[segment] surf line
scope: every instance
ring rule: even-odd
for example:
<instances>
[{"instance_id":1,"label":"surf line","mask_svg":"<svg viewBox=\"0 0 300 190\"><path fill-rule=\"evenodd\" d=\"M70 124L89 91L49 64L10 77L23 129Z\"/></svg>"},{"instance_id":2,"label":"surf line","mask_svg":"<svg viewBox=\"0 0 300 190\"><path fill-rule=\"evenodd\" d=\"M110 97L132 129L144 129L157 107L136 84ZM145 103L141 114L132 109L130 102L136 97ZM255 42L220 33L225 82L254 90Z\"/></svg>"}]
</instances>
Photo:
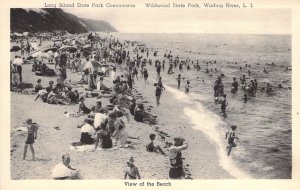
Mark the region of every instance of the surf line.
<instances>
[{"instance_id":1,"label":"surf line","mask_svg":"<svg viewBox=\"0 0 300 190\"><path fill-rule=\"evenodd\" d=\"M216 149L218 157L218 162L220 167L221 167L226 171L232 176L236 178L245 179L251 179L251 176L237 167L233 160L228 157L226 151L225 152L226 143L224 140L224 135L221 126L226 126L227 124L222 121L220 117L211 111L205 108L201 103L192 101L190 97L185 93L177 89L171 87L167 85L163 85L170 94L171 94L179 101L190 104L195 105L192 107L186 107L183 109L183 113L189 120L193 125L193 129L199 130L207 136L211 140L217 145L217 149Z\"/></svg>"}]
</instances>

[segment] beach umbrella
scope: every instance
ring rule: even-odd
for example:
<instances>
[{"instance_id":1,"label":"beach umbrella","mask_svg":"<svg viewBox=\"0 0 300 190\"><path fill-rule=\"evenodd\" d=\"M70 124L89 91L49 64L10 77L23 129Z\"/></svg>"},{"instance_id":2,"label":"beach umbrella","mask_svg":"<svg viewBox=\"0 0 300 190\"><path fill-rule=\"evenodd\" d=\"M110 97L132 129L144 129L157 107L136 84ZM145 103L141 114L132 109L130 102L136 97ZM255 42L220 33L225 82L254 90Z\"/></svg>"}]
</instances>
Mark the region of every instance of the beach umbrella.
<instances>
[{"instance_id":1,"label":"beach umbrella","mask_svg":"<svg viewBox=\"0 0 300 190\"><path fill-rule=\"evenodd\" d=\"M45 48L40 51L46 52L50 51L54 52L58 50L57 49L56 47L47 47L49 48Z\"/></svg>"},{"instance_id":2,"label":"beach umbrella","mask_svg":"<svg viewBox=\"0 0 300 190\"><path fill-rule=\"evenodd\" d=\"M16 58L13 62L14 65L22 65L23 64L23 60L20 58Z\"/></svg>"},{"instance_id":3,"label":"beach umbrella","mask_svg":"<svg viewBox=\"0 0 300 190\"><path fill-rule=\"evenodd\" d=\"M97 69L102 66L101 65L99 62L93 61L87 61L86 63L82 65L82 69L81 70L91 69L92 71L99 70Z\"/></svg>"},{"instance_id":4,"label":"beach umbrella","mask_svg":"<svg viewBox=\"0 0 300 190\"><path fill-rule=\"evenodd\" d=\"M18 46L13 46L10 50L10 52L17 52L21 50L22 49Z\"/></svg>"},{"instance_id":5,"label":"beach umbrella","mask_svg":"<svg viewBox=\"0 0 300 190\"><path fill-rule=\"evenodd\" d=\"M77 47L73 46L62 46L59 50L63 51L62 50L73 52L76 52L77 51Z\"/></svg>"},{"instance_id":6,"label":"beach umbrella","mask_svg":"<svg viewBox=\"0 0 300 190\"><path fill-rule=\"evenodd\" d=\"M33 53L28 56L30 56L34 58L49 58L50 57L47 53L40 51L35 51L37 52L33 52Z\"/></svg>"}]
</instances>

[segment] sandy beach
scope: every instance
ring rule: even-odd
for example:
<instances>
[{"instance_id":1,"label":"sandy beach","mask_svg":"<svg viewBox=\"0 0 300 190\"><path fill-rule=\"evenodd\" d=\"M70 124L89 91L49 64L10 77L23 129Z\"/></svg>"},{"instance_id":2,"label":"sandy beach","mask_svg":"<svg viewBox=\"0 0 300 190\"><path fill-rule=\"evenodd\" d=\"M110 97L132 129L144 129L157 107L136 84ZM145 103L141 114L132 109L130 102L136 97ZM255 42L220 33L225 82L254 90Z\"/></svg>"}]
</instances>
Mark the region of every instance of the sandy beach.
<instances>
[{"instance_id":1,"label":"sandy beach","mask_svg":"<svg viewBox=\"0 0 300 190\"><path fill-rule=\"evenodd\" d=\"M84 120L84 116L76 118L67 118L64 114L65 111L74 112L78 111L78 105L67 105L63 106L46 104L40 101L34 101L35 95L22 95L11 91L11 179L51 179L51 170L55 165L61 161L61 154L69 153L71 157L71 165L77 168L84 179L122 179L124 175L124 168L129 157L133 156L143 179L168 179L169 158L160 154L147 152L145 147L149 140L149 134L153 133L157 134L157 140L161 142L163 148L166 142L173 142L174 136L183 136L189 145L189 149L183 153L185 159L184 163L184 167L190 171L192 178L199 179L215 179L232 178L234 177L220 167L215 144L210 141L206 135L193 129L193 124L186 122L186 119L180 119L185 117L182 109L175 109L171 112L167 111L175 104L179 104L168 90L165 90L161 100L164 103L159 108L155 107L155 99L154 94L155 88L153 85L156 79L155 68L148 66L150 84L145 85L142 79L135 82L134 87L143 97L146 102L146 107L150 106L154 106L152 113L158 116L158 125L150 125L134 121L133 117L126 123L129 134L140 137L141 138L133 141L135 149L119 149L115 150L111 149L105 150L100 149L93 152L88 151L82 152L71 150L71 142L77 142L80 138L80 131L76 126ZM34 145L37 159L34 161L29 161L30 151L28 153L28 160L22 160L23 147L26 136L25 132L15 131L27 118L31 118L41 126L38 131L38 137ZM38 78L42 78L42 84L46 86L50 80L56 81L56 77L43 77L35 76L31 69L31 65L23 65L23 81L34 84ZM94 105L97 100L101 100L104 106L109 104L108 98L88 98L85 102L88 107ZM68 80L80 81L81 75L67 71ZM105 77L105 82L111 87L112 81ZM160 133L166 133L164 141L160 137ZM85 86L77 88L79 92L84 91ZM58 125L60 130L53 129ZM55 65L47 65L53 68Z\"/></svg>"}]
</instances>

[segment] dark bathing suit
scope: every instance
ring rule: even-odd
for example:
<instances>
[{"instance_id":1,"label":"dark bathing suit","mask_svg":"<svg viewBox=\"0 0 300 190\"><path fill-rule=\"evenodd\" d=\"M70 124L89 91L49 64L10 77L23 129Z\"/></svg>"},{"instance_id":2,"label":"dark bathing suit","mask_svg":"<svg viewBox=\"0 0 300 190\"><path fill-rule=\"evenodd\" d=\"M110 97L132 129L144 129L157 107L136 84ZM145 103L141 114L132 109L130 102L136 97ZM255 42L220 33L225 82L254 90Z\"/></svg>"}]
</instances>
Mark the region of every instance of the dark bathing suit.
<instances>
[{"instance_id":1,"label":"dark bathing suit","mask_svg":"<svg viewBox=\"0 0 300 190\"><path fill-rule=\"evenodd\" d=\"M33 123L33 125L32 123L28 130L28 134L27 138L25 142L27 144L33 144L34 142L34 132L36 131L38 127L37 128L37 124Z\"/></svg>"},{"instance_id":2,"label":"dark bathing suit","mask_svg":"<svg viewBox=\"0 0 300 190\"><path fill-rule=\"evenodd\" d=\"M173 165L171 161L171 167L169 171L169 177L172 178L179 178L183 176L184 175L183 166L182 168L183 163L182 160L182 154L181 152L177 152L177 154L175 158L174 159L170 159L170 161L175 160L176 160L176 163L174 164Z\"/></svg>"}]
</instances>

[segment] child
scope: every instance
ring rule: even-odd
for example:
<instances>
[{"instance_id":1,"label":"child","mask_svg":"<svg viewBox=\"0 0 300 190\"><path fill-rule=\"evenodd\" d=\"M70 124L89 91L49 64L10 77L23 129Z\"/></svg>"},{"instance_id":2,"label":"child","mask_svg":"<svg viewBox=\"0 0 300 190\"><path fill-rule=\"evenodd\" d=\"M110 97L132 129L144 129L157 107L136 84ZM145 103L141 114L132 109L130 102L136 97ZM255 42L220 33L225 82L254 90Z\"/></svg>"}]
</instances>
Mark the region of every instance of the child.
<instances>
[{"instance_id":1,"label":"child","mask_svg":"<svg viewBox=\"0 0 300 190\"><path fill-rule=\"evenodd\" d=\"M238 139L239 141L238 137L235 136L235 131L237 127L238 126L235 125L231 126L231 131L227 132L225 138L226 140L228 136L228 144L227 148L228 152L227 154L229 157L232 148L235 147L236 147L235 139Z\"/></svg>"},{"instance_id":2,"label":"child","mask_svg":"<svg viewBox=\"0 0 300 190\"><path fill-rule=\"evenodd\" d=\"M128 162L127 160L127 165L129 168L129 169L125 171L125 174L124 179L128 179L127 178L128 175L129 179L141 179L138 169L133 163L134 163L134 159L132 156Z\"/></svg>"},{"instance_id":3,"label":"child","mask_svg":"<svg viewBox=\"0 0 300 190\"><path fill-rule=\"evenodd\" d=\"M33 147L34 139L38 138L37 137L37 135L38 125L36 123L32 123L32 119L27 119L25 123L26 126L28 130L27 140L26 138L25 144L23 156L24 161L27 153L28 144L29 145L32 153L33 161L35 158L35 156Z\"/></svg>"},{"instance_id":4,"label":"child","mask_svg":"<svg viewBox=\"0 0 300 190\"><path fill-rule=\"evenodd\" d=\"M150 134L149 137L151 141L146 147L147 151L152 152L156 152L158 149L164 156L165 154L159 145L154 146L156 145L154 145L154 141L156 137L156 135L154 134Z\"/></svg>"}]
</instances>

